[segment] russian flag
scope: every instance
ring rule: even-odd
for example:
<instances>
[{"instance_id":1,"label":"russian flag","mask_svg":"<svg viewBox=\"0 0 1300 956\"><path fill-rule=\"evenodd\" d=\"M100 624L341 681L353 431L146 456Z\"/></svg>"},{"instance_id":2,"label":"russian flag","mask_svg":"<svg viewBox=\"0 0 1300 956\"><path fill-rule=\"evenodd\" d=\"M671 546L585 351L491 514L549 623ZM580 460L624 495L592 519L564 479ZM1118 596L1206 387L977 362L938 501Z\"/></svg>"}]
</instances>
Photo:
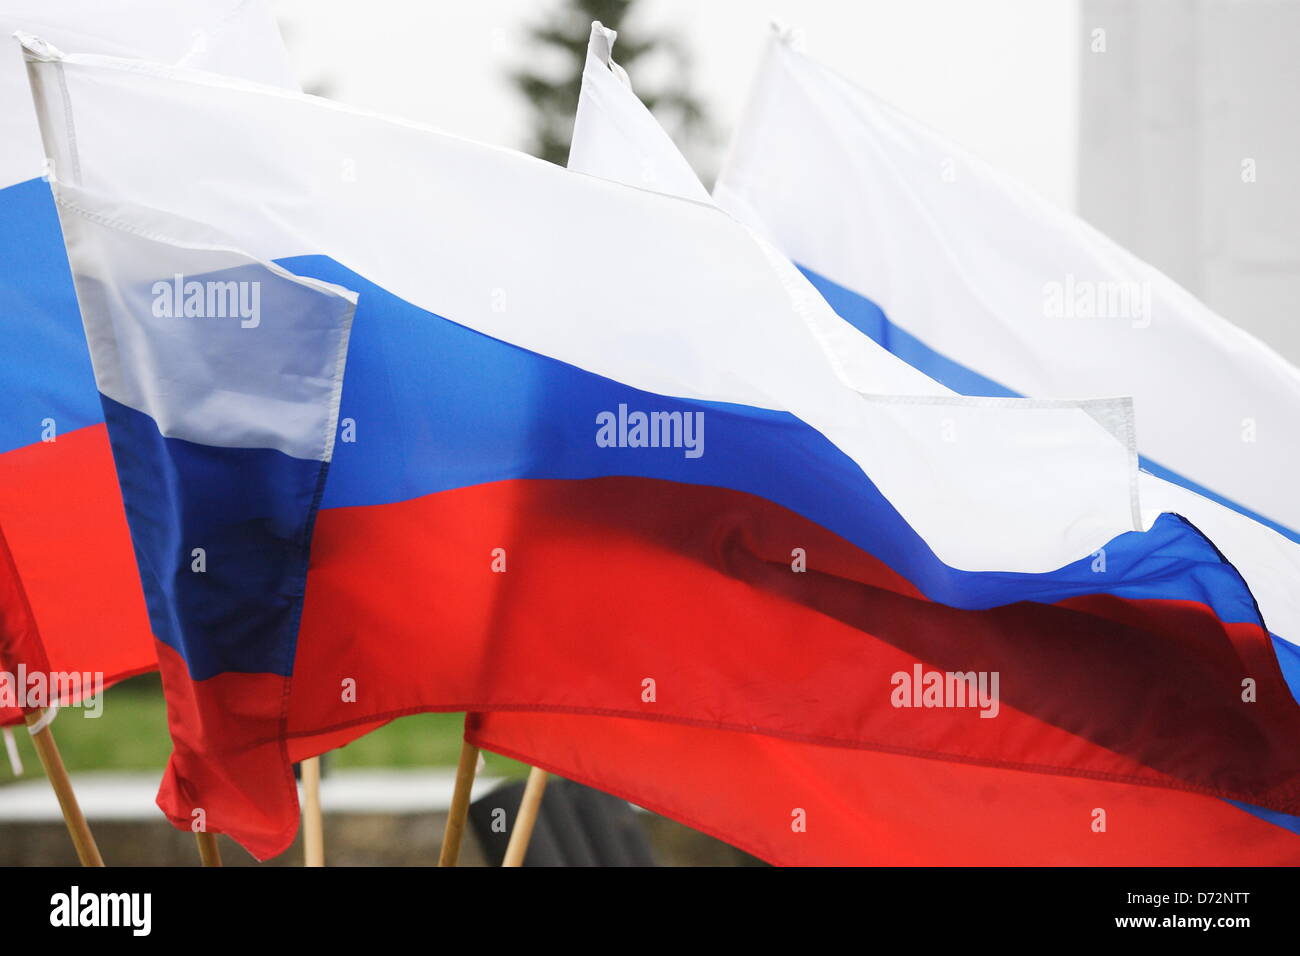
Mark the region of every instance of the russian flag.
<instances>
[{"instance_id":1,"label":"russian flag","mask_svg":"<svg viewBox=\"0 0 1300 956\"><path fill-rule=\"evenodd\" d=\"M649 111L633 93L628 76L611 57L616 33L595 22L592 26L568 166L578 172L699 201L711 201L690 166ZM1300 552L1295 545L1254 520L1186 489L1149 475L1142 475L1143 513L1148 526L1166 510L1192 516L1201 531L1210 530L1217 547L1227 546L1231 555L1248 561L1251 571L1247 584L1258 585L1269 597L1268 608L1285 624L1294 619L1294 582L1300 575ZM1279 661L1295 695L1300 696L1300 650L1289 642L1274 638ZM816 285L847 319L860 318L861 306L829 291L823 282ZM511 735L522 732L518 720L509 724L509 734L496 733L497 746L510 746ZM1300 829L1300 821L1281 819L1290 829ZM890 345L888 337L872 335L884 345ZM913 358L904 348L899 357ZM1259 809L1242 807L1260 815Z\"/></svg>"},{"instance_id":2,"label":"russian flag","mask_svg":"<svg viewBox=\"0 0 1300 956\"><path fill-rule=\"evenodd\" d=\"M0 393L5 394L6 412L0 420L0 517L49 656L45 670L102 673L106 686L157 667L143 596L133 564L130 538L52 196L44 178L44 154L20 48L10 41L0 53L0 288L0 320L9 360L0 365ZM34 32L55 43L72 43L88 51L202 65L207 69L289 87L295 86L275 20L262 0L198 0L178 12L175 4L156 0L127 0L108 7L99 3L10 2L0 13L0 34L7 38L17 29ZM0 668L12 672L20 662L33 671L39 663L0 656ZM0 724L21 722L20 712L0 713Z\"/></svg>"},{"instance_id":3,"label":"russian flag","mask_svg":"<svg viewBox=\"0 0 1300 956\"><path fill-rule=\"evenodd\" d=\"M380 722L424 709L485 712L477 739L656 808L779 863L961 860L1295 862L1295 834L1215 798L1238 800L1281 815L1300 812L1300 722L1247 585L1199 531L1172 513L1142 531L1129 402L964 398L933 384L841 320L774 254L716 208L586 178L519 155L307 97L179 69L31 48L31 69L47 142L56 160L60 214L162 667L176 749L159 801L175 824L228 832L260 857L284 850L297 823L289 761L344 743ZM880 833L909 800L913 815L891 840ZM146 145L157 128L169 130L165 166ZM979 831L982 819L1010 826L1003 837Z\"/></svg>"},{"instance_id":4,"label":"russian flag","mask_svg":"<svg viewBox=\"0 0 1300 956\"><path fill-rule=\"evenodd\" d=\"M841 316L902 359L962 394L995 396L1132 395L1137 409L1144 525L1166 511L1183 514L1209 535L1252 585L1294 690L1300 696L1300 507L1292 476L1300 473L1300 371L1265 344L1216 314L1167 277L1093 228L797 49L788 30L774 32L713 193L718 204L764 236L799 266Z\"/></svg>"}]
</instances>

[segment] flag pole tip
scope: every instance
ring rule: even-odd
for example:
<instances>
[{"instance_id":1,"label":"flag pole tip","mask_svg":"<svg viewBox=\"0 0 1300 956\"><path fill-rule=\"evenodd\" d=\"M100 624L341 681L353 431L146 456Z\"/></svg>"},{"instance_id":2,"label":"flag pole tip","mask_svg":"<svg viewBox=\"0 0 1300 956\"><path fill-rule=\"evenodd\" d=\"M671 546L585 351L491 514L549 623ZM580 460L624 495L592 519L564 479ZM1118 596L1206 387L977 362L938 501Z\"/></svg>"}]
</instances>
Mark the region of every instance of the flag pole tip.
<instances>
[{"instance_id":1,"label":"flag pole tip","mask_svg":"<svg viewBox=\"0 0 1300 956\"><path fill-rule=\"evenodd\" d=\"M630 88L630 81L625 71L612 58L612 49L617 36L617 31L607 28L598 20L593 20L591 26L591 32L589 40L588 55L606 67L618 77L620 81Z\"/></svg>"},{"instance_id":2,"label":"flag pole tip","mask_svg":"<svg viewBox=\"0 0 1300 956\"><path fill-rule=\"evenodd\" d=\"M610 64L612 57L612 49L617 36L617 31L607 28L598 20L592 20L589 41L589 52L606 65Z\"/></svg>"},{"instance_id":3,"label":"flag pole tip","mask_svg":"<svg viewBox=\"0 0 1300 956\"><path fill-rule=\"evenodd\" d=\"M18 42L29 58L45 61L55 61L64 59L64 53L53 45L37 36L20 29L15 31L12 35Z\"/></svg>"}]
</instances>

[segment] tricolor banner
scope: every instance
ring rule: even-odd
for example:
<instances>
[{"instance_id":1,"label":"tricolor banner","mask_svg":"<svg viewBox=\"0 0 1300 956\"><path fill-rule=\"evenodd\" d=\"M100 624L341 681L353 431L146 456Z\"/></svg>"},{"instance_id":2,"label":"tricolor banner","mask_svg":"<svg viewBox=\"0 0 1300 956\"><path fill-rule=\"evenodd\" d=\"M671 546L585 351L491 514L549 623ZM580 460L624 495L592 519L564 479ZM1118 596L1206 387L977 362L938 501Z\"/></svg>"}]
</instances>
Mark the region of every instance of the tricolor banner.
<instances>
[{"instance_id":1,"label":"tricolor banner","mask_svg":"<svg viewBox=\"0 0 1300 956\"><path fill-rule=\"evenodd\" d=\"M134 564L129 535L54 204L45 177L47 164L21 51L11 34L20 29L82 50L185 63L288 87L294 86L286 52L268 7L259 0L198 0L182 6L158 0L37 2L10 0L0 10L0 169L0 318L8 360L0 364L0 389L7 407L0 421L0 518L49 658L45 670L99 674L107 685L157 667L145 606ZM0 670L37 669L33 661L7 660L0 653ZM20 720L12 711L0 723Z\"/></svg>"}]
</instances>

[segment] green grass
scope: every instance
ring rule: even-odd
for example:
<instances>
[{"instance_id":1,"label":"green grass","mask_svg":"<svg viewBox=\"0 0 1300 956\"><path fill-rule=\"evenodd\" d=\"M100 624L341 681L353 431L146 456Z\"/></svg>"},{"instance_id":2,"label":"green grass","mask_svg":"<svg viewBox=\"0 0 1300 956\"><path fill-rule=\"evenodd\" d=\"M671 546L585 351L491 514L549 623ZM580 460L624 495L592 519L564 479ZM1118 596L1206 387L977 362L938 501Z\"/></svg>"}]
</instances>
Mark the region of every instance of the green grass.
<instances>
[{"instance_id":1,"label":"green grass","mask_svg":"<svg viewBox=\"0 0 1300 956\"><path fill-rule=\"evenodd\" d=\"M53 731L67 768L73 773L97 770L162 772L172 748L167 729L166 711L158 675L150 674L132 679L107 690L102 717L87 719L78 708L63 711L53 723ZM328 769L374 767L423 768L456 766L460 749L464 715L455 713L428 713L401 718L327 755ZM528 771L526 765L492 754L485 754L486 774L501 776L523 776ZM39 765L26 732L14 727L25 767L32 773ZM11 781L6 762L0 757L0 784Z\"/></svg>"}]
</instances>

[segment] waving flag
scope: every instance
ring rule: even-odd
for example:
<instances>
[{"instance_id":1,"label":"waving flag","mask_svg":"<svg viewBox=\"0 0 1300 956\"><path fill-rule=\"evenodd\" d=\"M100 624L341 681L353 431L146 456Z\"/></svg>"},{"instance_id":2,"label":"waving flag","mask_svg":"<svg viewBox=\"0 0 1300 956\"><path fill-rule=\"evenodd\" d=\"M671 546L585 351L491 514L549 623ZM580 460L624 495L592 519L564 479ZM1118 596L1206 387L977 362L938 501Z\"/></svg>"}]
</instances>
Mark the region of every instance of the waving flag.
<instances>
[{"instance_id":1,"label":"waving flag","mask_svg":"<svg viewBox=\"0 0 1300 956\"><path fill-rule=\"evenodd\" d=\"M129 536L54 205L46 181L43 147L20 49L10 38L16 29L38 32L48 40L92 51L179 62L286 86L293 84L286 53L271 15L261 0L197 0L183 6L157 0L36 2L8 0L0 8L0 144L0 317L9 360L0 365L0 389L7 407L0 421L0 517L54 670L99 673L108 684L157 667L144 603L131 555ZM0 656L0 668L14 669L19 662ZM10 711L0 722L17 722L22 716Z\"/></svg>"},{"instance_id":2,"label":"waving flag","mask_svg":"<svg viewBox=\"0 0 1300 956\"><path fill-rule=\"evenodd\" d=\"M1137 415L1145 520L1167 510L1182 513L1208 534L1251 583L1294 689L1300 695L1300 503L1292 476L1300 472L1300 370L1100 233L798 51L785 33L774 36L714 191L716 202L767 237L800 267L842 316L913 366L966 395L1132 395Z\"/></svg>"},{"instance_id":3,"label":"waving flag","mask_svg":"<svg viewBox=\"0 0 1300 956\"><path fill-rule=\"evenodd\" d=\"M543 162L311 98L181 69L75 55L28 43L44 132L58 170L60 210L154 630L177 748L159 802L179 827L197 817L265 857L289 844L297 812L287 761L342 743L379 721L424 709L547 715L576 733L558 753L549 733L519 754L660 809L779 862L860 862L889 855L852 799L873 773L904 765L912 794L975 796L961 812L1009 816L1032 793L1035 810L1004 857L1294 862L1298 848L1285 831L1206 796L1235 798L1284 814L1300 810L1300 712L1284 686L1248 588L1201 534L1173 514L1138 532L1132 422L1127 402L955 397L880 348L833 313L776 254L715 208L572 174ZM630 722L645 751L620 754L607 729ZM141 147L155 129L169 131L165 164ZM1127 836L1097 838L1098 808ZM347 349L340 393L327 358ZM913 847L915 858L942 858L941 841ZM1014 786L992 783L990 769L1015 774ZM278 294L251 291L276 277Z\"/></svg>"},{"instance_id":4,"label":"waving flag","mask_svg":"<svg viewBox=\"0 0 1300 956\"><path fill-rule=\"evenodd\" d=\"M595 22L585 65L569 168L588 174L698 200L704 189L659 124L632 91L626 75L612 59L613 32ZM1149 513L1153 501L1171 511L1192 515L1202 531L1212 526L1231 546L1228 553L1251 558L1256 578L1270 594L1271 604L1264 607L1284 613L1292 611L1300 568L1296 546L1248 518L1155 477L1147 476L1143 491ZM524 715L489 714L479 720L478 738L488 748L544 754L566 740L562 733L553 739L544 731L556 729L555 720ZM862 806L878 805L883 815L875 822L888 833L906 832L917 823L912 798L883 803L867 790L861 794ZM625 721L608 725L602 739L630 750L637 728ZM1300 833L1300 820L1245 807L1241 808ZM1278 641L1279 655L1284 665L1295 659L1286 653L1291 646ZM988 859L985 846L970 861ZM753 761L774 748L757 748ZM1210 816L1222 817L1222 807L1212 807ZM1300 680L1292 680L1294 693L1300 694ZM780 778L780 762L772 776Z\"/></svg>"},{"instance_id":5,"label":"waving flag","mask_svg":"<svg viewBox=\"0 0 1300 956\"><path fill-rule=\"evenodd\" d=\"M592 26L582 78L568 165L570 169L702 202L711 202L708 192L662 127L632 92L627 74L611 57L617 33L595 20Z\"/></svg>"}]
</instances>

